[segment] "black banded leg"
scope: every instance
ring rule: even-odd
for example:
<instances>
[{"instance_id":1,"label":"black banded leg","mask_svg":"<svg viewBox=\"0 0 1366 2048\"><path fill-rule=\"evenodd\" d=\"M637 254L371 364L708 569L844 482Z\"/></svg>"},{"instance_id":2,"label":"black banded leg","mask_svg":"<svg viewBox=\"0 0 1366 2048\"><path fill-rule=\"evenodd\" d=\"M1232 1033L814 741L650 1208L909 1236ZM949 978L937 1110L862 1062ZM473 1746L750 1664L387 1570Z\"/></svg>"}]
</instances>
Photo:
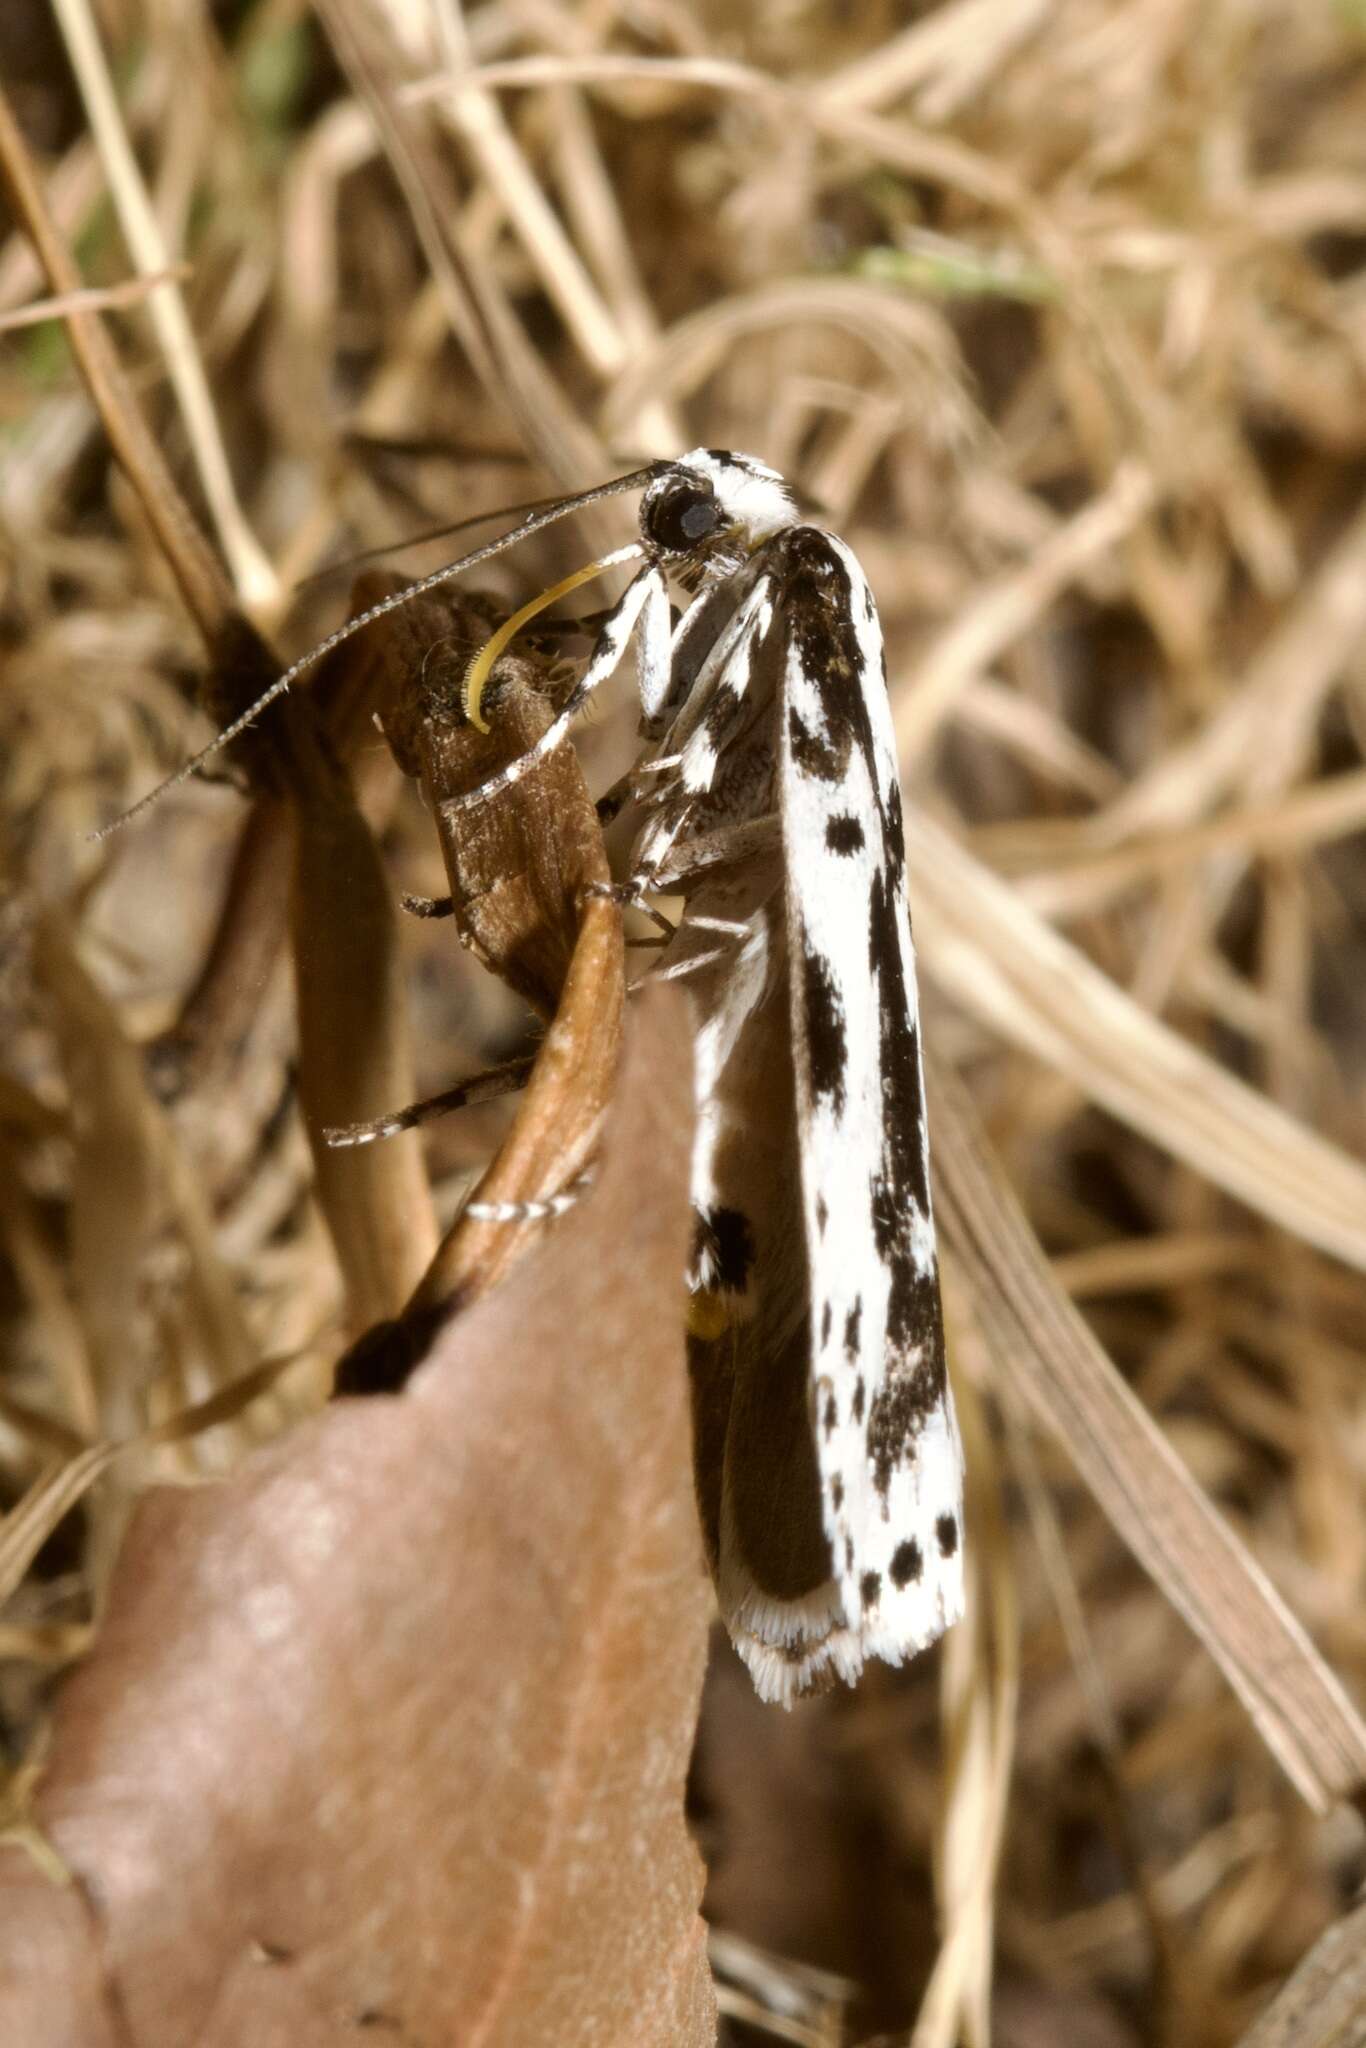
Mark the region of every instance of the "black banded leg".
<instances>
[{"instance_id":1,"label":"black banded leg","mask_svg":"<svg viewBox=\"0 0 1366 2048\"><path fill-rule=\"evenodd\" d=\"M500 1065L438 1094L367 1122L323 1128L323 1141L333 1149L361 1146L415 1128L447 1112L493 1099L522 1088L529 1077L536 1056L527 1055Z\"/></svg>"}]
</instances>

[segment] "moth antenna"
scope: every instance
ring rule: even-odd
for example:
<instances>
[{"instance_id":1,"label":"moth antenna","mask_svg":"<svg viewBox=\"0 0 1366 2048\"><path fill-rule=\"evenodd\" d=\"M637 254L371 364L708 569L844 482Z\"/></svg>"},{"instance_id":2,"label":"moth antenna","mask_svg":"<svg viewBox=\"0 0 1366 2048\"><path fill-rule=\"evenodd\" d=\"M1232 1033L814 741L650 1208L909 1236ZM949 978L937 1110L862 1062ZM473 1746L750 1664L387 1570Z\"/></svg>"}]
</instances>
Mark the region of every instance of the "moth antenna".
<instances>
[{"instance_id":1,"label":"moth antenna","mask_svg":"<svg viewBox=\"0 0 1366 2048\"><path fill-rule=\"evenodd\" d=\"M490 521L522 517L564 502L562 498L547 497L491 508L463 519L412 533L398 540L357 551L300 579L294 587L296 591L305 590L332 577L406 549L449 538Z\"/></svg>"},{"instance_id":2,"label":"moth antenna","mask_svg":"<svg viewBox=\"0 0 1366 2048\"><path fill-rule=\"evenodd\" d=\"M126 811L88 836L95 842L105 840L140 816L161 797L196 773L207 760L238 737L300 676L365 627L572 512L610 496L645 486L670 465L662 460L581 493L550 503L529 515L508 532L368 608L332 632L292 664L240 716Z\"/></svg>"}]
</instances>

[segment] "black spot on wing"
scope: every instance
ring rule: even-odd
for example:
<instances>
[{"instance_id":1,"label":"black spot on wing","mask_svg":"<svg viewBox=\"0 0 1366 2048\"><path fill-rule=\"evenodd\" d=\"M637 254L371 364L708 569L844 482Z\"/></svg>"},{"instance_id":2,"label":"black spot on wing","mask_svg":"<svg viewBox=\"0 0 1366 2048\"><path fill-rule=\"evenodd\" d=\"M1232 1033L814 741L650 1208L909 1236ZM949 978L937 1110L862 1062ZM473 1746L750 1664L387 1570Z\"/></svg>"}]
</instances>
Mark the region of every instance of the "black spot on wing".
<instances>
[{"instance_id":1,"label":"black spot on wing","mask_svg":"<svg viewBox=\"0 0 1366 2048\"><path fill-rule=\"evenodd\" d=\"M860 1579L859 1586L861 1601L865 1609L875 1606L879 1599L881 1588L881 1574L873 1569L863 1573Z\"/></svg>"},{"instance_id":2,"label":"black spot on wing","mask_svg":"<svg viewBox=\"0 0 1366 2048\"><path fill-rule=\"evenodd\" d=\"M852 1537L846 1534L844 1548L846 1573L852 1573L854 1562L854 1547Z\"/></svg>"},{"instance_id":3,"label":"black spot on wing","mask_svg":"<svg viewBox=\"0 0 1366 2048\"><path fill-rule=\"evenodd\" d=\"M923 1570L923 1558L919 1544L913 1539L908 1539L899 1544L891 1560L890 1570L893 1581L898 1590L904 1590L906 1586L919 1581Z\"/></svg>"},{"instance_id":4,"label":"black spot on wing","mask_svg":"<svg viewBox=\"0 0 1366 2048\"><path fill-rule=\"evenodd\" d=\"M861 1374L856 1381L851 1407L851 1411L854 1422L861 1425L864 1419L866 1396L866 1386L864 1378Z\"/></svg>"},{"instance_id":5,"label":"black spot on wing","mask_svg":"<svg viewBox=\"0 0 1366 2048\"><path fill-rule=\"evenodd\" d=\"M818 1194L815 1201L815 1216L818 1232L823 1237L828 1223L828 1207L823 1196Z\"/></svg>"},{"instance_id":6,"label":"black spot on wing","mask_svg":"<svg viewBox=\"0 0 1366 2048\"><path fill-rule=\"evenodd\" d=\"M843 1478L837 1473L830 1479L830 1492L832 1504L837 1514L841 1511L843 1506L845 1493Z\"/></svg>"},{"instance_id":7,"label":"black spot on wing","mask_svg":"<svg viewBox=\"0 0 1366 2048\"><path fill-rule=\"evenodd\" d=\"M881 676L868 675L856 628L852 586L846 565L829 536L809 526L796 526L777 536L772 545L783 575L780 605L793 651L816 696L826 739L818 743L834 772L825 772L814 766L806 771L831 782L844 777L851 747L864 756L870 788L878 789L877 764L868 694L870 689L886 688Z\"/></svg>"},{"instance_id":8,"label":"black spot on wing","mask_svg":"<svg viewBox=\"0 0 1366 2048\"><path fill-rule=\"evenodd\" d=\"M913 1446L928 1415L941 1405L944 1395L941 1353L938 1385L934 1371L924 1363L900 1371L876 1392L872 1402L866 1430L867 1453L877 1491L886 1499L894 1470L913 1456Z\"/></svg>"},{"instance_id":9,"label":"black spot on wing","mask_svg":"<svg viewBox=\"0 0 1366 2048\"><path fill-rule=\"evenodd\" d=\"M823 1307L821 1322L821 1345L823 1349L828 1344L831 1332L833 1311L831 1302L826 1301Z\"/></svg>"},{"instance_id":10,"label":"black spot on wing","mask_svg":"<svg viewBox=\"0 0 1366 2048\"><path fill-rule=\"evenodd\" d=\"M828 783L837 783L843 779L847 756L809 727L795 707L790 707L788 715L789 745L794 763L798 771L809 778Z\"/></svg>"},{"instance_id":11,"label":"black spot on wing","mask_svg":"<svg viewBox=\"0 0 1366 2048\"><path fill-rule=\"evenodd\" d=\"M904 873L905 865L904 822L900 786L894 781L887 798L884 813L884 843L890 877L893 883L899 883Z\"/></svg>"},{"instance_id":12,"label":"black spot on wing","mask_svg":"<svg viewBox=\"0 0 1366 2048\"><path fill-rule=\"evenodd\" d=\"M826 1399L822 1420L824 1431L827 1439L833 1435L837 1426L838 1418L837 1409L833 1393L828 1393Z\"/></svg>"},{"instance_id":13,"label":"black spot on wing","mask_svg":"<svg viewBox=\"0 0 1366 2048\"><path fill-rule=\"evenodd\" d=\"M827 822L825 838L828 850L841 857L849 857L863 849L866 843L863 826L855 815L845 813L831 815Z\"/></svg>"},{"instance_id":14,"label":"black spot on wing","mask_svg":"<svg viewBox=\"0 0 1366 2048\"><path fill-rule=\"evenodd\" d=\"M734 1207L716 1206L694 1212L694 1235L689 1267L689 1279L692 1286L743 1295L747 1288L755 1257L753 1232L746 1216Z\"/></svg>"},{"instance_id":15,"label":"black spot on wing","mask_svg":"<svg viewBox=\"0 0 1366 2048\"><path fill-rule=\"evenodd\" d=\"M917 1031L903 955L906 924L902 803L894 781L883 797L872 705L885 684L882 674L868 674L868 657L859 644L854 586L845 560L827 534L798 525L768 543L790 652L819 711L813 727L789 704L789 731L794 761L800 770L833 782L846 774L851 750L861 755L880 811L869 910L869 964L877 1005L883 1148L869 1188L869 1229L891 1280L887 1327L889 1373L894 1379L898 1363L912 1358L925 1412L943 1395L944 1367L937 1277L932 1264L926 1273L912 1252L912 1228L931 1214L923 1154L923 1104ZM832 817L826 831L839 837L839 820ZM808 993L824 998L819 985Z\"/></svg>"},{"instance_id":16,"label":"black spot on wing","mask_svg":"<svg viewBox=\"0 0 1366 2048\"><path fill-rule=\"evenodd\" d=\"M949 1514L943 1514L936 1520L936 1535L941 1554L945 1559L950 1558L957 1553L959 1539L958 1526L955 1518Z\"/></svg>"},{"instance_id":17,"label":"black spot on wing","mask_svg":"<svg viewBox=\"0 0 1366 2048\"><path fill-rule=\"evenodd\" d=\"M925 1375L934 1391L929 1406L942 1395L944 1384L940 1295L936 1268L921 1270L908 1244L900 1241L889 1253L886 1260L890 1282L887 1310L887 1337L897 1359L910 1361L917 1376Z\"/></svg>"},{"instance_id":18,"label":"black spot on wing","mask_svg":"<svg viewBox=\"0 0 1366 2048\"><path fill-rule=\"evenodd\" d=\"M710 701L702 720L702 727L718 752L729 742L743 716L751 678L748 664L738 655L728 662L717 678Z\"/></svg>"},{"instance_id":19,"label":"black spot on wing","mask_svg":"<svg viewBox=\"0 0 1366 2048\"><path fill-rule=\"evenodd\" d=\"M810 1085L815 1098L829 1098L837 1117L844 1112L847 1057L846 1027L841 1000L829 965L803 931L801 949L802 1004Z\"/></svg>"},{"instance_id":20,"label":"black spot on wing","mask_svg":"<svg viewBox=\"0 0 1366 2048\"><path fill-rule=\"evenodd\" d=\"M787 635L790 662L801 674L805 716L789 701L787 730L796 769L832 783L848 775L851 755L861 755L878 811L862 821L874 866L869 894L868 959L876 1012L881 1145L868 1185L868 1226L877 1255L889 1274L886 1325L862 1334L862 1348L884 1351L872 1361L877 1390L867 1416L866 1441L875 1482L886 1500L893 1471L909 1457L926 1418L947 1399L942 1326L936 1266L913 1248L930 1221L930 1196L924 1161L924 1113L914 995L907 971L909 930L904 888L904 844L900 794L893 779L884 792L879 770L887 774L883 717L873 717L886 672L869 673L869 656L858 644L861 619L850 572L834 541L814 528L797 525L765 544L765 563L779 583L776 610ZM836 1015L836 993L821 986L819 975L804 988L808 1016ZM847 1047L842 1027L826 1041L839 1047L829 1066L846 1090Z\"/></svg>"},{"instance_id":21,"label":"black spot on wing","mask_svg":"<svg viewBox=\"0 0 1366 2048\"><path fill-rule=\"evenodd\" d=\"M846 1315L844 1335L845 1352L851 1361L858 1357L861 1341L862 1299L861 1294L856 1297L853 1305Z\"/></svg>"}]
</instances>

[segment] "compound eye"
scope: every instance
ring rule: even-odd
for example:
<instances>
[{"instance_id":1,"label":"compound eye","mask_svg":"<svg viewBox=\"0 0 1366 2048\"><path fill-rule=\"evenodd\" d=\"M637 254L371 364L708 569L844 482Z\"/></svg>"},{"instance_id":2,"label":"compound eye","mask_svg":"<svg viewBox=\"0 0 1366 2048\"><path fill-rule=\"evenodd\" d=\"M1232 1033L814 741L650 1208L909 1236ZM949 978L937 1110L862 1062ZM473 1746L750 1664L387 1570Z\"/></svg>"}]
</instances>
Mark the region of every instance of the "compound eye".
<instances>
[{"instance_id":1,"label":"compound eye","mask_svg":"<svg viewBox=\"0 0 1366 2048\"><path fill-rule=\"evenodd\" d=\"M724 516L712 490L689 486L681 486L666 493L644 509L643 524L646 539L666 552L681 554L689 552L701 541L716 531L724 522Z\"/></svg>"}]
</instances>

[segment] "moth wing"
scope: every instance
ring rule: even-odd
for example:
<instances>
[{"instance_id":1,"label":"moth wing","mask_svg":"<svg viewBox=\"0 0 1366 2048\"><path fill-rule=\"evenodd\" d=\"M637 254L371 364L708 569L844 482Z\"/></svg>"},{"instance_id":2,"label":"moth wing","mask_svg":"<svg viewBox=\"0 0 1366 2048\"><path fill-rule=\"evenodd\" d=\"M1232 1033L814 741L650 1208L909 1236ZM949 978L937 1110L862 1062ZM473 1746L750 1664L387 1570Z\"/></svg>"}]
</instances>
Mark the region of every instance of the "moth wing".
<instances>
[{"instance_id":1,"label":"moth wing","mask_svg":"<svg viewBox=\"0 0 1366 2048\"><path fill-rule=\"evenodd\" d=\"M896 1664L934 1640L962 1611L962 1457L946 1370L931 1203L915 970L905 878L898 773L880 630L871 594L856 559L836 538L804 526L782 535L783 575L776 609L785 637L779 791L787 888L786 912L802 1199L810 1277L811 1394L825 1526L847 1625L868 1654Z\"/></svg>"}]
</instances>

